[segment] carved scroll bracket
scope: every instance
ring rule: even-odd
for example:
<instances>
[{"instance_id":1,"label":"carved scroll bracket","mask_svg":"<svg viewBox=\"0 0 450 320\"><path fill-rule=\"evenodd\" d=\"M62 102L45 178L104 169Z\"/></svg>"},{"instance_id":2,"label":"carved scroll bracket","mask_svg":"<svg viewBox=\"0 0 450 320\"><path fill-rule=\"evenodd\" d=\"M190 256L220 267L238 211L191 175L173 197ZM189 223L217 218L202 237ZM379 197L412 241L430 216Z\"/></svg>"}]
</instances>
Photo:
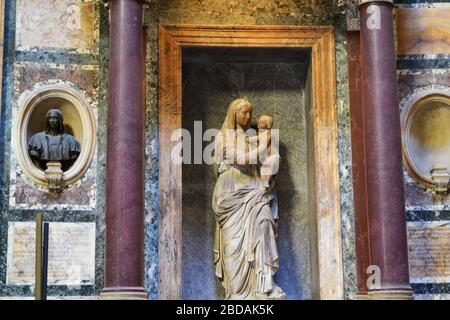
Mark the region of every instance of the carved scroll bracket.
<instances>
[{"instance_id":1,"label":"carved scroll bracket","mask_svg":"<svg viewBox=\"0 0 450 320\"><path fill-rule=\"evenodd\" d=\"M47 168L45 171L45 180L46 178L48 184L47 187L50 192L60 193L62 190L63 172L61 168L62 166L60 162L58 161L51 161L47 163Z\"/></svg>"},{"instance_id":2,"label":"carved scroll bracket","mask_svg":"<svg viewBox=\"0 0 450 320\"><path fill-rule=\"evenodd\" d=\"M431 190L432 194L437 195L445 195L449 194L450 180L450 175L446 166L442 165L435 165L431 171L431 177L434 185L433 186Z\"/></svg>"}]
</instances>

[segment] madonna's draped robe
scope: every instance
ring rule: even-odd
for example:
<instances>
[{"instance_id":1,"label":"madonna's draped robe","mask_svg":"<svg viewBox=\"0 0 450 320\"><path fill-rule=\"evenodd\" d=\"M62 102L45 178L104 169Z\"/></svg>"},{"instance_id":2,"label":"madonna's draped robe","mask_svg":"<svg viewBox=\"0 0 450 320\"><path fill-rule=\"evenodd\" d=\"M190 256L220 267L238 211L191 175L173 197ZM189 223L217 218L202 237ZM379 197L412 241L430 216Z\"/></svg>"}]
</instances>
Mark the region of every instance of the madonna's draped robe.
<instances>
[{"instance_id":1,"label":"madonna's draped robe","mask_svg":"<svg viewBox=\"0 0 450 320\"><path fill-rule=\"evenodd\" d=\"M247 147L243 150L236 146L226 144L226 148L220 133L216 138L216 144L215 155L218 166L217 170L218 176L212 200L212 206L216 216L216 230L214 247L215 271L225 289L227 299L257 299L261 298L278 288L273 281L273 276L278 269L279 264L275 238L276 224L278 217L277 199L272 184L268 191L264 188L256 165L242 165L234 164L230 156L234 153L237 163L243 157ZM256 154L248 153L251 160L255 160Z\"/></svg>"}]
</instances>

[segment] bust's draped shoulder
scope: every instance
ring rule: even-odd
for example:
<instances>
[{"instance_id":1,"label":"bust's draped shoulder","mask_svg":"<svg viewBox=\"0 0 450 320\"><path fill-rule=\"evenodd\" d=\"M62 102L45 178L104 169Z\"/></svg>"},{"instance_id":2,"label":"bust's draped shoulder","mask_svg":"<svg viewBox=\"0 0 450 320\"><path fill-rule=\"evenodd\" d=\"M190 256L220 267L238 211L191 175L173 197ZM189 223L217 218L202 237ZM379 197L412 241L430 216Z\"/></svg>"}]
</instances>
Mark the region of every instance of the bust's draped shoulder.
<instances>
[{"instance_id":1,"label":"bust's draped shoulder","mask_svg":"<svg viewBox=\"0 0 450 320\"><path fill-rule=\"evenodd\" d=\"M63 144L63 155L68 155L71 161L74 158L75 160L81 151L81 149L80 145L76 139L72 136L67 134L63 134L64 143Z\"/></svg>"},{"instance_id":2,"label":"bust's draped shoulder","mask_svg":"<svg viewBox=\"0 0 450 320\"><path fill-rule=\"evenodd\" d=\"M30 156L38 158L40 158L43 151L45 147L43 146L46 144L45 137L45 132L39 132L31 137L28 143L28 149Z\"/></svg>"},{"instance_id":3,"label":"bust's draped shoulder","mask_svg":"<svg viewBox=\"0 0 450 320\"><path fill-rule=\"evenodd\" d=\"M51 150L46 132L43 131L36 134L31 137L28 143L28 151L30 156L44 161L60 161L73 160L77 158L81 151L80 145L76 139L72 136L68 134L63 134L59 136L59 150L55 154L55 149Z\"/></svg>"}]
</instances>

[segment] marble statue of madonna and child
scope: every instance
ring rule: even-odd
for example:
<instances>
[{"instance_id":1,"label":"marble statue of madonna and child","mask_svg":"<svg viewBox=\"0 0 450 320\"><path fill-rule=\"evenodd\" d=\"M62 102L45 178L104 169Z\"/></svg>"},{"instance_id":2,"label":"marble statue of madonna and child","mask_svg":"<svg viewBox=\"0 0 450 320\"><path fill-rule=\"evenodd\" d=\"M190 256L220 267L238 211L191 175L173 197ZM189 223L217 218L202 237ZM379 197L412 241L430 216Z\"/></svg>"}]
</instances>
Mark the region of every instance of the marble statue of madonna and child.
<instances>
[{"instance_id":1,"label":"marble statue of madonna and child","mask_svg":"<svg viewBox=\"0 0 450 320\"><path fill-rule=\"evenodd\" d=\"M286 299L286 295L280 287L275 284L274 275L280 266L276 243L278 212L277 198L275 192L275 179L280 159L277 148L272 142L271 129L273 121L270 116L262 116L258 121L258 134L253 136L247 135L251 122L252 106L247 99L238 99L230 103L225 121L215 140L215 158L217 179L213 195L212 206L216 219L216 227L214 247L214 255L215 273L225 290L227 299L250 299L254 300L265 299Z\"/></svg>"}]
</instances>

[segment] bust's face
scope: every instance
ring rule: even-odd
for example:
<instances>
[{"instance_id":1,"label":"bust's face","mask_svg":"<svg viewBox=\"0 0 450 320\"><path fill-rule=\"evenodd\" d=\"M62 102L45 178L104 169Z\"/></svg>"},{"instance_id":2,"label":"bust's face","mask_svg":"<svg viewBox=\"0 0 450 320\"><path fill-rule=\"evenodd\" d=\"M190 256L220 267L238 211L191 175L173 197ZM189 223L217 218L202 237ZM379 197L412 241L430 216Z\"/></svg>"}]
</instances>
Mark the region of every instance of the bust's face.
<instances>
[{"instance_id":1,"label":"bust's face","mask_svg":"<svg viewBox=\"0 0 450 320\"><path fill-rule=\"evenodd\" d=\"M48 126L52 129L57 129L59 128L59 124L60 120L59 115L55 112L50 112L47 117Z\"/></svg>"}]
</instances>

